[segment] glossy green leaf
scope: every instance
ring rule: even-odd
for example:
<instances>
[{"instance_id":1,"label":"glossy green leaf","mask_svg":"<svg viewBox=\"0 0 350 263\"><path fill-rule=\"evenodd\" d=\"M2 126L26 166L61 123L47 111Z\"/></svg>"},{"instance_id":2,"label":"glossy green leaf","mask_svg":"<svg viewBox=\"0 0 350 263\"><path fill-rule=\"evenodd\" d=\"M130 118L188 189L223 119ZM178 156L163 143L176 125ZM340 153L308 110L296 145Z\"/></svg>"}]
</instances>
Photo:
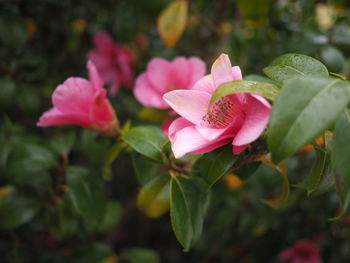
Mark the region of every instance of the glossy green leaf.
<instances>
[{"instance_id":1,"label":"glossy green leaf","mask_svg":"<svg viewBox=\"0 0 350 263\"><path fill-rule=\"evenodd\" d=\"M170 192L169 188L170 184L170 177L167 173L166 175L157 176L155 177L142 187L137 198L137 202L138 208L142 210L148 217L153 218L159 217L168 211L170 206Z\"/></svg>"},{"instance_id":2,"label":"glossy green leaf","mask_svg":"<svg viewBox=\"0 0 350 263\"><path fill-rule=\"evenodd\" d=\"M334 132L334 139L332 159L333 168L335 169L336 174L339 178L340 181L337 185L339 195L340 193L341 203L341 215L347 212L349 207L350 199L350 149L350 111L346 110L341 116L337 122Z\"/></svg>"},{"instance_id":3,"label":"glossy green leaf","mask_svg":"<svg viewBox=\"0 0 350 263\"><path fill-rule=\"evenodd\" d=\"M254 74L250 74L245 76L244 75L244 80L248 80L253 81L269 83L274 85L276 86L280 85L275 81L270 79L264 76Z\"/></svg>"},{"instance_id":4,"label":"glossy green leaf","mask_svg":"<svg viewBox=\"0 0 350 263\"><path fill-rule=\"evenodd\" d=\"M350 82L337 79L305 77L289 80L284 86L274 104L271 115L268 133L268 142L269 148L272 154L272 159L274 163L278 163L294 153L303 146L308 143L335 122L341 112L348 103L350 98Z\"/></svg>"},{"instance_id":5,"label":"glossy green leaf","mask_svg":"<svg viewBox=\"0 0 350 263\"><path fill-rule=\"evenodd\" d=\"M123 209L121 203L117 201L111 200L107 202L105 214L100 224L99 223L98 231L101 232L105 232L112 229L118 224L122 217Z\"/></svg>"},{"instance_id":6,"label":"glossy green leaf","mask_svg":"<svg viewBox=\"0 0 350 263\"><path fill-rule=\"evenodd\" d=\"M131 146L134 150L147 157L153 160L162 162L162 147L166 140L166 137L163 131L157 127L153 126L139 126L129 130L129 131L122 136L122 139Z\"/></svg>"},{"instance_id":7,"label":"glossy green leaf","mask_svg":"<svg viewBox=\"0 0 350 263\"><path fill-rule=\"evenodd\" d=\"M217 88L212 96L210 103L212 104L217 100L228 95L239 93L248 93L260 95L270 100L274 101L278 94L280 89L276 86L270 83L259 82L255 81L243 80L238 80L226 83Z\"/></svg>"},{"instance_id":8,"label":"glossy green leaf","mask_svg":"<svg viewBox=\"0 0 350 263\"><path fill-rule=\"evenodd\" d=\"M19 226L31 220L36 214L39 210L42 205L41 200L36 196L31 193L19 190L20 189L16 189L10 193L10 194L0 201L0 229L11 229Z\"/></svg>"},{"instance_id":9,"label":"glossy green leaf","mask_svg":"<svg viewBox=\"0 0 350 263\"><path fill-rule=\"evenodd\" d=\"M204 154L196 163L194 167L194 171L196 171L203 180L210 186L217 182L232 166L238 159L238 155L233 155L232 150L232 145L228 145L220 148L208 153Z\"/></svg>"},{"instance_id":10,"label":"glossy green leaf","mask_svg":"<svg viewBox=\"0 0 350 263\"><path fill-rule=\"evenodd\" d=\"M142 186L149 182L152 179L160 174L161 172L162 165L152 160L151 160L136 152L132 152L132 160L135 173L137 178L139 182Z\"/></svg>"},{"instance_id":11,"label":"glossy green leaf","mask_svg":"<svg viewBox=\"0 0 350 263\"><path fill-rule=\"evenodd\" d=\"M198 178L194 177L189 178L177 177L172 177L171 184L171 194L170 211L173 230L177 239L184 248L185 252L189 250L193 243L197 241L201 235L203 227L204 218L207 210L209 199L209 194L207 185Z\"/></svg>"},{"instance_id":12,"label":"glossy green leaf","mask_svg":"<svg viewBox=\"0 0 350 263\"><path fill-rule=\"evenodd\" d=\"M71 199L75 209L85 220L89 224L93 227L97 227L103 218L105 214L106 208L106 199L105 192L103 188L102 181L95 175L90 174L87 169L80 167L70 167L67 171L67 178L68 194Z\"/></svg>"},{"instance_id":13,"label":"glossy green leaf","mask_svg":"<svg viewBox=\"0 0 350 263\"><path fill-rule=\"evenodd\" d=\"M147 121L154 122L159 122L163 121L167 118L169 117L168 111L166 110L161 110L153 108L147 107L143 107L140 111L138 115L140 119Z\"/></svg>"},{"instance_id":14,"label":"glossy green leaf","mask_svg":"<svg viewBox=\"0 0 350 263\"><path fill-rule=\"evenodd\" d=\"M275 59L269 66L264 68L263 71L268 77L280 83L284 83L286 81L295 77L315 76L316 77L324 77L328 76L328 71L326 67L319 61L311 57L305 55L297 54L285 54Z\"/></svg>"},{"instance_id":15,"label":"glossy green leaf","mask_svg":"<svg viewBox=\"0 0 350 263\"><path fill-rule=\"evenodd\" d=\"M131 248L122 253L122 257L126 259L129 263L159 263L160 261L159 255L154 251L149 249L141 248Z\"/></svg>"}]
</instances>

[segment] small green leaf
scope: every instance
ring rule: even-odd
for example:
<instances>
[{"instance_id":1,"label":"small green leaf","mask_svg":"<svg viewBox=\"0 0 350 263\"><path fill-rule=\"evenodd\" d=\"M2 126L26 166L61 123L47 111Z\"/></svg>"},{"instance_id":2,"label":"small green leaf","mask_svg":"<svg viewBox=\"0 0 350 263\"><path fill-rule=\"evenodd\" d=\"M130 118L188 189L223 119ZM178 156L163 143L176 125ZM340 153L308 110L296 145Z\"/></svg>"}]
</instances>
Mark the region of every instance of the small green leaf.
<instances>
[{"instance_id":1,"label":"small green leaf","mask_svg":"<svg viewBox=\"0 0 350 263\"><path fill-rule=\"evenodd\" d=\"M308 143L335 122L343 109L348 104L350 97L350 82L337 79L305 77L303 78L297 78L286 82L274 104L271 115L268 133L268 142L269 148L272 154L272 159L274 163L278 163L289 156L293 154L300 148Z\"/></svg>"},{"instance_id":2,"label":"small green leaf","mask_svg":"<svg viewBox=\"0 0 350 263\"><path fill-rule=\"evenodd\" d=\"M328 76L328 71L326 67L319 61L311 57L305 55L297 54L286 54L277 58L267 67L263 69L263 72L270 78L280 83L284 83L286 81L295 77L313 76L318 77L324 77Z\"/></svg>"},{"instance_id":3,"label":"small green leaf","mask_svg":"<svg viewBox=\"0 0 350 263\"><path fill-rule=\"evenodd\" d=\"M328 150L324 149L315 148L316 156L316 160L313 166L309 175L301 182L297 185L297 186L306 190L307 190L308 195L310 195L317 190L321 184L323 177L325 177L329 170L328 168L330 159L330 153Z\"/></svg>"},{"instance_id":4,"label":"small green leaf","mask_svg":"<svg viewBox=\"0 0 350 263\"><path fill-rule=\"evenodd\" d=\"M166 137L163 131L157 127L153 126L139 126L129 130L129 131L122 136L122 139L131 146L134 150L147 157L153 160L157 161L162 162L162 147L166 141Z\"/></svg>"},{"instance_id":5,"label":"small green leaf","mask_svg":"<svg viewBox=\"0 0 350 263\"><path fill-rule=\"evenodd\" d=\"M10 193L10 194L0 201L0 229L11 229L19 226L31 220L36 214L40 208L42 204L40 199L36 196L30 193L22 191L18 189L16 189Z\"/></svg>"},{"instance_id":6,"label":"small green leaf","mask_svg":"<svg viewBox=\"0 0 350 263\"><path fill-rule=\"evenodd\" d=\"M100 232L105 232L112 229L113 227L117 225L120 220L121 219L123 210L120 202L112 200L111 200L107 202L106 211L104 216L98 228L99 233Z\"/></svg>"},{"instance_id":7,"label":"small green leaf","mask_svg":"<svg viewBox=\"0 0 350 263\"><path fill-rule=\"evenodd\" d=\"M254 81L244 80L237 80L230 82L226 83L217 88L212 96L210 103L213 104L217 100L228 95L239 93L250 93L260 95L274 101L279 92L280 89L276 86L272 84L268 83Z\"/></svg>"},{"instance_id":8,"label":"small green leaf","mask_svg":"<svg viewBox=\"0 0 350 263\"><path fill-rule=\"evenodd\" d=\"M131 248L122 253L122 257L126 259L128 262L133 263L159 263L160 261L159 255L154 251L149 249L141 248Z\"/></svg>"},{"instance_id":9,"label":"small green leaf","mask_svg":"<svg viewBox=\"0 0 350 263\"><path fill-rule=\"evenodd\" d=\"M198 178L194 177L188 178L176 177L172 177L171 184L171 192L170 211L173 230L177 239L184 248L185 251L188 251L193 243L197 241L201 235L203 227L204 219L208 207L209 195L207 184L203 182Z\"/></svg>"},{"instance_id":10,"label":"small green leaf","mask_svg":"<svg viewBox=\"0 0 350 263\"><path fill-rule=\"evenodd\" d=\"M154 122L160 122L165 120L169 115L167 110L161 110L153 108L147 107L142 107L138 115L140 119L147 121Z\"/></svg>"},{"instance_id":11,"label":"small green leaf","mask_svg":"<svg viewBox=\"0 0 350 263\"><path fill-rule=\"evenodd\" d=\"M72 148L74 144L76 138L76 134L74 133L67 133L69 134L58 136L56 136L51 139L51 148L57 153L63 156L68 155Z\"/></svg>"},{"instance_id":12,"label":"small green leaf","mask_svg":"<svg viewBox=\"0 0 350 263\"><path fill-rule=\"evenodd\" d=\"M220 148L208 153L203 155L195 164L194 169L205 182L210 186L216 183L238 159L238 155L233 155L232 150L232 145L228 145Z\"/></svg>"},{"instance_id":13,"label":"small green leaf","mask_svg":"<svg viewBox=\"0 0 350 263\"><path fill-rule=\"evenodd\" d=\"M332 46L326 46L322 48L321 52L321 56L322 60L330 71L335 72L340 72L343 68L345 62L345 58L342 52L338 49Z\"/></svg>"},{"instance_id":14,"label":"small green leaf","mask_svg":"<svg viewBox=\"0 0 350 263\"><path fill-rule=\"evenodd\" d=\"M112 179L112 173L111 166L114 160L116 159L126 146L123 142L119 142L113 146L109 151L102 167L102 176L104 180L108 181Z\"/></svg>"},{"instance_id":15,"label":"small green leaf","mask_svg":"<svg viewBox=\"0 0 350 263\"><path fill-rule=\"evenodd\" d=\"M142 186L149 182L152 179L160 174L161 172L162 165L152 160L151 160L136 152L132 152L132 160L135 173L137 178L139 182Z\"/></svg>"},{"instance_id":16,"label":"small green leaf","mask_svg":"<svg viewBox=\"0 0 350 263\"><path fill-rule=\"evenodd\" d=\"M349 206L350 200L350 144L350 111L346 110L337 121L336 126L334 132L334 139L332 159L332 164L337 176L338 176L340 181L337 185L337 189L341 199L341 208L342 212L340 216L341 216L347 212Z\"/></svg>"},{"instance_id":17,"label":"small green leaf","mask_svg":"<svg viewBox=\"0 0 350 263\"><path fill-rule=\"evenodd\" d=\"M277 86L279 85L279 83L264 76L254 74L251 74L244 76L244 80L247 80L260 82L269 83L274 85Z\"/></svg>"},{"instance_id":18,"label":"small green leaf","mask_svg":"<svg viewBox=\"0 0 350 263\"><path fill-rule=\"evenodd\" d=\"M106 204L106 198L102 183L97 176L90 175L87 169L80 167L70 167L67 171L67 176L68 194L71 199L75 209L86 221L89 224L93 227L97 227L103 218L105 214Z\"/></svg>"},{"instance_id":19,"label":"small green leaf","mask_svg":"<svg viewBox=\"0 0 350 263\"><path fill-rule=\"evenodd\" d=\"M142 187L137 198L137 204L140 209L145 212L148 217L153 218L159 217L168 211L170 206L170 198L169 187L170 177L167 173L166 175L158 176L155 177L150 181Z\"/></svg>"}]
</instances>

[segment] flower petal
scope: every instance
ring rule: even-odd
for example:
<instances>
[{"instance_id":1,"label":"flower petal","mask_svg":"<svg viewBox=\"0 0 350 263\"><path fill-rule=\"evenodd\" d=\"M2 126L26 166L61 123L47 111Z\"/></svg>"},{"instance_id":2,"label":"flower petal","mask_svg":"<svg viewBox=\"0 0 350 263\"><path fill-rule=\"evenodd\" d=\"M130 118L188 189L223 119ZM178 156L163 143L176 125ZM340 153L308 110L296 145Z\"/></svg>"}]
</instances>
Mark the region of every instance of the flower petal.
<instances>
[{"instance_id":1,"label":"flower petal","mask_svg":"<svg viewBox=\"0 0 350 263\"><path fill-rule=\"evenodd\" d=\"M99 122L103 121L108 122L112 121L115 117L114 109L106 98L106 90L102 89L95 94L95 97L93 103L91 104L90 111L90 120L94 122Z\"/></svg>"},{"instance_id":2,"label":"flower petal","mask_svg":"<svg viewBox=\"0 0 350 263\"><path fill-rule=\"evenodd\" d=\"M195 124L200 124L203 117L207 112L211 96L206 92L195 90L175 90L164 94L163 98L170 106L170 107L180 115Z\"/></svg>"},{"instance_id":3,"label":"flower petal","mask_svg":"<svg viewBox=\"0 0 350 263\"><path fill-rule=\"evenodd\" d=\"M204 76L206 72L206 64L200 59L196 57L191 57L188 59L189 69L190 67L189 80L189 85L191 86L198 80ZM188 88L190 88L189 86Z\"/></svg>"},{"instance_id":4,"label":"flower petal","mask_svg":"<svg viewBox=\"0 0 350 263\"><path fill-rule=\"evenodd\" d=\"M57 87L53 94L52 99L53 104L55 108L56 108L61 112L65 112L69 113L73 112L87 114L89 113L89 108L95 96L95 91L93 87L90 82L85 79L72 77L68 79L62 84Z\"/></svg>"},{"instance_id":5,"label":"flower petal","mask_svg":"<svg viewBox=\"0 0 350 263\"><path fill-rule=\"evenodd\" d=\"M169 105L162 99L162 95L158 90L154 89L148 78L146 73L143 73L137 78L134 91L134 94L136 98L139 102L145 106L157 108L161 109L165 109L169 108Z\"/></svg>"},{"instance_id":6,"label":"flower petal","mask_svg":"<svg viewBox=\"0 0 350 263\"><path fill-rule=\"evenodd\" d=\"M214 82L216 88L223 84L234 80L233 77L231 65L228 55L224 54L221 54L217 60L213 63L211 70L211 72Z\"/></svg>"},{"instance_id":7,"label":"flower petal","mask_svg":"<svg viewBox=\"0 0 350 263\"><path fill-rule=\"evenodd\" d=\"M212 75L207 75L197 81L192 87L191 89L194 90L198 90L206 92L212 95L215 89L215 86L213 80Z\"/></svg>"},{"instance_id":8,"label":"flower petal","mask_svg":"<svg viewBox=\"0 0 350 263\"><path fill-rule=\"evenodd\" d=\"M243 124L241 128L238 132L233 142L234 146L240 146L251 143L258 138L263 131L267 124L269 120L269 118L271 107L266 100L261 97L256 95L252 95L248 94L246 97L246 103L243 107L243 111L245 112L245 119Z\"/></svg>"},{"instance_id":9,"label":"flower petal","mask_svg":"<svg viewBox=\"0 0 350 263\"><path fill-rule=\"evenodd\" d=\"M48 126L65 125L79 125L85 127L86 127L91 123L88 116L83 114L75 113L63 113L59 111L55 108L52 108L44 113L40 118L37 124L37 126L44 127Z\"/></svg>"},{"instance_id":10,"label":"flower petal","mask_svg":"<svg viewBox=\"0 0 350 263\"><path fill-rule=\"evenodd\" d=\"M173 89L187 89L187 88L189 81L189 75L190 71L189 64L186 58L182 57L177 57L170 63L169 76L169 83L168 90Z\"/></svg>"},{"instance_id":11,"label":"flower petal","mask_svg":"<svg viewBox=\"0 0 350 263\"><path fill-rule=\"evenodd\" d=\"M249 145L250 144L246 144L246 145L237 146L233 145L233 153L235 154L239 154L245 150Z\"/></svg>"},{"instance_id":12,"label":"flower petal","mask_svg":"<svg viewBox=\"0 0 350 263\"><path fill-rule=\"evenodd\" d=\"M170 63L164 59L160 58L153 58L148 64L146 73L149 80L149 81L155 89L161 93L166 93L164 92L168 91L170 85L169 81Z\"/></svg>"},{"instance_id":13,"label":"flower petal","mask_svg":"<svg viewBox=\"0 0 350 263\"><path fill-rule=\"evenodd\" d=\"M95 65L94 64L90 59L87 64L87 68L89 72L89 77L90 81L92 84L93 88L97 91L103 89L103 83L100 77Z\"/></svg>"},{"instance_id":14,"label":"flower petal","mask_svg":"<svg viewBox=\"0 0 350 263\"><path fill-rule=\"evenodd\" d=\"M235 66L231 68L233 77L232 81L233 80L242 80L242 75L241 70L239 66Z\"/></svg>"}]
</instances>

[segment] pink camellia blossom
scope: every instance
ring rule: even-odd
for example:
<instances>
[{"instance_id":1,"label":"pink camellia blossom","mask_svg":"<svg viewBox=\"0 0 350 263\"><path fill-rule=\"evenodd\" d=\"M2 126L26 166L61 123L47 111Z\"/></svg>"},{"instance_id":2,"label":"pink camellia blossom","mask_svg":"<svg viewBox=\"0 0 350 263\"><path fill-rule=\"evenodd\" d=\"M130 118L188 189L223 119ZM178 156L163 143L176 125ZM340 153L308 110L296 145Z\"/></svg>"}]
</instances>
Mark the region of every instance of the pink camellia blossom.
<instances>
[{"instance_id":1,"label":"pink camellia blossom","mask_svg":"<svg viewBox=\"0 0 350 263\"><path fill-rule=\"evenodd\" d=\"M278 258L283 261L288 261L292 263L320 263L322 262L320 256L320 248L314 244L310 242L305 240L301 240L294 244L293 246L286 249L279 254Z\"/></svg>"},{"instance_id":2,"label":"pink camellia blossom","mask_svg":"<svg viewBox=\"0 0 350 263\"><path fill-rule=\"evenodd\" d=\"M116 133L118 129L118 122L114 110L106 97L106 91L103 87L103 83L99 76L95 66L90 60L87 64L90 80L77 77L68 78L65 82L57 87L52 96L53 108L44 113L41 117L37 125L43 127L47 126L68 125L77 125L95 130L112 135Z\"/></svg>"},{"instance_id":3,"label":"pink camellia blossom","mask_svg":"<svg viewBox=\"0 0 350 263\"><path fill-rule=\"evenodd\" d=\"M168 109L169 105L162 98L165 93L170 91L179 89L184 90L190 89L196 81L203 77L206 71L205 63L200 59L196 57L184 58L186 57L178 57L171 61L160 58L154 58L148 63L146 72L142 73L137 79L135 85L134 94L136 98L142 105L159 109Z\"/></svg>"},{"instance_id":4,"label":"pink camellia blossom","mask_svg":"<svg viewBox=\"0 0 350 263\"><path fill-rule=\"evenodd\" d=\"M94 43L95 49L89 52L88 56L91 61L95 64L99 72L102 79L106 84L110 85L110 94L114 95L118 92L120 85L124 85L126 87L132 87L133 82L134 78L133 61L133 55L125 46L118 44L114 43L113 39L108 33L104 32L99 32L95 34L93 39Z\"/></svg>"},{"instance_id":5,"label":"pink camellia blossom","mask_svg":"<svg viewBox=\"0 0 350 263\"><path fill-rule=\"evenodd\" d=\"M216 88L225 83L236 80L242 80L240 68L238 66L232 67L229 59L227 55L223 54L213 63L211 70L211 74L204 77L195 83L191 90L176 90L166 93L163 97L173 110L178 113L181 117L173 121L169 128L168 135L172 145L172 150L177 159L189 153L194 154L205 153L231 142L233 145L233 153L238 154L248 147L249 144L257 139L263 131L268 123L271 107L269 103L261 96L250 94L234 94L222 98L209 107L212 95Z\"/></svg>"}]
</instances>

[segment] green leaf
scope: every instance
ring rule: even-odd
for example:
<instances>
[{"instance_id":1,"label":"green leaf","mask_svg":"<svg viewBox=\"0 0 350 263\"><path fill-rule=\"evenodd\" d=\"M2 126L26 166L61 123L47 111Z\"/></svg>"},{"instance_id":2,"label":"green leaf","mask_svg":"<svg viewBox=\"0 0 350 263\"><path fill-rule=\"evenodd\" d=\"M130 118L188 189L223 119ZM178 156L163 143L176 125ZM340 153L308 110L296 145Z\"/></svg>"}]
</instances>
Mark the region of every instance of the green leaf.
<instances>
[{"instance_id":1,"label":"green leaf","mask_svg":"<svg viewBox=\"0 0 350 263\"><path fill-rule=\"evenodd\" d=\"M15 83L11 78L7 77L4 77L0 79L0 112L4 111L8 109L9 109L13 102L14 96L15 98L16 88Z\"/></svg>"},{"instance_id":2,"label":"green leaf","mask_svg":"<svg viewBox=\"0 0 350 263\"><path fill-rule=\"evenodd\" d=\"M280 89L276 86L272 84L268 83L254 81L244 80L237 80L230 82L226 83L217 88L212 96L210 103L213 104L217 100L228 95L239 93L250 93L260 95L274 101L279 92Z\"/></svg>"},{"instance_id":3,"label":"green leaf","mask_svg":"<svg viewBox=\"0 0 350 263\"><path fill-rule=\"evenodd\" d=\"M68 155L72 148L76 139L76 134L74 133L67 133L69 134L58 136L56 136L51 139L51 147L54 151L60 155L64 156Z\"/></svg>"},{"instance_id":4,"label":"green leaf","mask_svg":"<svg viewBox=\"0 0 350 263\"><path fill-rule=\"evenodd\" d=\"M237 2L238 8L241 14L244 16L248 18L256 19L261 18L265 18L268 14L270 6L270 0L252 0L248 1L244 0L238 0Z\"/></svg>"},{"instance_id":5,"label":"green leaf","mask_svg":"<svg viewBox=\"0 0 350 263\"><path fill-rule=\"evenodd\" d=\"M129 261L127 262L134 263L159 263L160 261L159 255L154 251L149 249L141 248L131 248L122 253L122 257Z\"/></svg>"},{"instance_id":6,"label":"green leaf","mask_svg":"<svg viewBox=\"0 0 350 263\"><path fill-rule=\"evenodd\" d=\"M166 140L166 137L163 131L157 127L153 126L139 126L129 130L129 131L122 136L122 139L131 146L134 150L147 157L153 160L157 161L162 162L162 147Z\"/></svg>"},{"instance_id":7,"label":"green leaf","mask_svg":"<svg viewBox=\"0 0 350 263\"><path fill-rule=\"evenodd\" d=\"M263 71L268 77L280 83L284 83L286 81L295 77L313 76L318 77L324 77L328 76L328 71L326 67L319 61L311 57L305 55L297 54L285 54L275 59L269 66L264 68Z\"/></svg>"},{"instance_id":8,"label":"green leaf","mask_svg":"<svg viewBox=\"0 0 350 263\"><path fill-rule=\"evenodd\" d=\"M138 152L133 152L132 155L132 160L135 173L138 180L141 185L143 186L156 176L157 176L161 173L161 169L162 165L154 161L147 158L142 155L137 153Z\"/></svg>"},{"instance_id":9,"label":"green leaf","mask_svg":"<svg viewBox=\"0 0 350 263\"><path fill-rule=\"evenodd\" d=\"M153 108L147 107L142 107L138 115L140 119L147 121L154 122L160 122L165 120L169 115L167 110L161 110Z\"/></svg>"},{"instance_id":10,"label":"green leaf","mask_svg":"<svg viewBox=\"0 0 350 263\"><path fill-rule=\"evenodd\" d=\"M270 79L264 76L254 74L250 74L245 76L244 75L244 80L248 80L253 81L269 83L274 85L277 86L280 84L278 83L277 82Z\"/></svg>"},{"instance_id":11,"label":"green leaf","mask_svg":"<svg viewBox=\"0 0 350 263\"><path fill-rule=\"evenodd\" d=\"M105 214L106 208L106 198L102 183L97 176L90 175L87 169L80 167L70 167L67 171L67 178L68 194L71 199L75 209L85 220L89 224L93 227L97 227L103 218Z\"/></svg>"},{"instance_id":12,"label":"green leaf","mask_svg":"<svg viewBox=\"0 0 350 263\"><path fill-rule=\"evenodd\" d=\"M25 192L18 189L15 189L12 193L0 201L0 229L11 229L19 226L31 220L36 214L39 210L42 204L40 199L36 196L28 192Z\"/></svg>"},{"instance_id":13,"label":"green leaf","mask_svg":"<svg viewBox=\"0 0 350 263\"><path fill-rule=\"evenodd\" d=\"M170 189L171 189L170 211L173 230L177 239L184 248L185 251L188 251L193 243L197 241L201 235L203 227L204 218L207 211L209 200L209 194L207 185L198 178L194 177L188 178L176 177L172 177Z\"/></svg>"},{"instance_id":14,"label":"green leaf","mask_svg":"<svg viewBox=\"0 0 350 263\"><path fill-rule=\"evenodd\" d=\"M330 152L327 150L316 148L315 147L316 159L316 160L313 166L309 175L301 182L297 185L297 186L306 190L307 190L308 195L310 195L317 190L321 184L322 180L326 175L329 171L328 166L329 166L330 156Z\"/></svg>"},{"instance_id":15,"label":"green leaf","mask_svg":"<svg viewBox=\"0 0 350 263\"><path fill-rule=\"evenodd\" d=\"M233 155L232 150L232 145L228 145L220 148L208 153L203 155L196 163L193 169L198 172L199 176L210 186L216 183L238 159L238 155Z\"/></svg>"},{"instance_id":16,"label":"green leaf","mask_svg":"<svg viewBox=\"0 0 350 263\"><path fill-rule=\"evenodd\" d=\"M346 110L337 121L336 126L334 132L334 139L332 159L333 168L335 169L336 174L339 178L340 181L337 185L337 189L341 199L341 207L342 212L340 216L347 212L349 206L350 200L350 137L350 111Z\"/></svg>"},{"instance_id":17,"label":"green leaf","mask_svg":"<svg viewBox=\"0 0 350 263\"><path fill-rule=\"evenodd\" d=\"M158 176L155 177L150 181L142 187L137 198L137 204L140 209L145 212L148 217L153 218L159 217L168 211L170 206L170 198L169 187L170 177L167 173L166 175Z\"/></svg>"},{"instance_id":18,"label":"green leaf","mask_svg":"<svg viewBox=\"0 0 350 263\"><path fill-rule=\"evenodd\" d=\"M305 77L289 80L284 86L274 104L271 115L268 133L268 142L269 148L272 154L272 159L274 163L278 163L289 156L293 154L300 148L309 142L334 123L343 109L348 104L350 97L350 83L338 79Z\"/></svg>"},{"instance_id":19,"label":"green leaf","mask_svg":"<svg viewBox=\"0 0 350 263\"><path fill-rule=\"evenodd\" d=\"M104 180L108 181L112 179L112 173L111 166L114 160L116 159L126 146L123 142L119 142L113 146L109 151L102 167L102 176Z\"/></svg>"},{"instance_id":20,"label":"green leaf","mask_svg":"<svg viewBox=\"0 0 350 263\"><path fill-rule=\"evenodd\" d=\"M332 46L326 46L322 48L321 52L321 56L322 60L330 71L335 72L340 72L343 68L345 62L345 58L341 51L338 49Z\"/></svg>"},{"instance_id":21,"label":"green leaf","mask_svg":"<svg viewBox=\"0 0 350 263\"><path fill-rule=\"evenodd\" d=\"M105 214L98 228L99 233L100 232L105 232L112 229L112 228L118 224L122 216L122 212L123 212L122 206L120 202L112 200L109 200L107 204Z\"/></svg>"}]
</instances>

